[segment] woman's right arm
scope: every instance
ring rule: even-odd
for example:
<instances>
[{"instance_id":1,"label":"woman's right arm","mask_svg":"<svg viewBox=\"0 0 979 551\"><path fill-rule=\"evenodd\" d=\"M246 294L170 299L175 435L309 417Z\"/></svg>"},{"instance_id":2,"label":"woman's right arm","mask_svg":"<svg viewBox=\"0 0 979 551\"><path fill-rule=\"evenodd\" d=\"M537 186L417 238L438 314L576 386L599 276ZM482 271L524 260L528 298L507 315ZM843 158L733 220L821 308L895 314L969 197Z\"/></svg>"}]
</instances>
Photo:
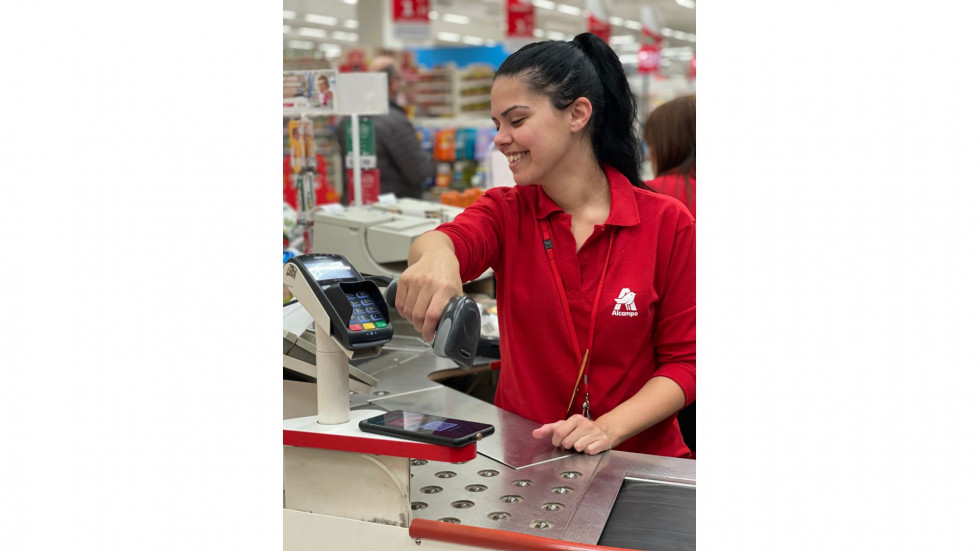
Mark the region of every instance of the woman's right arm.
<instances>
[{"instance_id":1,"label":"woman's right arm","mask_svg":"<svg viewBox=\"0 0 979 551\"><path fill-rule=\"evenodd\" d=\"M462 294L462 281L460 275L460 267L452 241L448 236L440 231L429 231L416 238L409 250L408 267L399 278L395 304L400 315L407 319L422 336L425 341L432 340L443 310L451 299Z\"/></svg>"}]
</instances>

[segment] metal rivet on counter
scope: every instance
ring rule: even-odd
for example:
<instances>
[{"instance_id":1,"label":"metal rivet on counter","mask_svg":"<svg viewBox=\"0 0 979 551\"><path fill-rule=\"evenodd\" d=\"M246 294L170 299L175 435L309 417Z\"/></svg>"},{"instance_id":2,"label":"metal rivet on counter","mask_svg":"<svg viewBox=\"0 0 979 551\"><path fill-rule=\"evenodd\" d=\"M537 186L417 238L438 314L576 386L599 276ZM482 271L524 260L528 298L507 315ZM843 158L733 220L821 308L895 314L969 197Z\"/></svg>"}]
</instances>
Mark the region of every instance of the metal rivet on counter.
<instances>
[{"instance_id":1,"label":"metal rivet on counter","mask_svg":"<svg viewBox=\"0 0 979 551\"><path fill-rule=\"evenodd\" d=\"M500 521L509 519L512 515L507 512L492 512L487 516L492 520L496 521Z\"/></svg>"},{"instance_id":2,"label":"metal rivet on counter","mask_svg":"<svg viewBox=\"0 0 979 551\"><path fill-rule=\"evenodd\" d=\"M514 486L523 487L528 487L534 484L535 483L531 480L525 479L521 479L519 480L515 480L513 483Z\"/></svg>"},{"instance_id":3,"label":"metal rivet on counter","mask_svg":"<svg viewBox=\"0 0 979 551\"><path fill-rule=\"evenodd\" d=\"M480 484L474 484L470 485L468 485L464 488L468 491L473 492L481 492L486 490L488 488L484 485Z\"/></svg>"},{"instance_id":4,"label":"metal rivet on counter","mask_svg":"<svg viewBox=\"0 0 979 551\"><path fill-rule=\"evenodd\" d=\"M378 390L380 391L376 391L372 392L372 395L377 396L385 396L391 393L387 392L389 391Z\"/></svg>"},{"instance_id":5,"label":"metal rivet on counter","mask_svg":"<svg viewBox=\"0 0 979 551\"><path fill-rule=\"evenodd\" d=\"M442 488L438 486L425 486L420 489L421 492L427 494L434 494L442 492Z\"/></svg>"},{"instance_id":6,"label":"metal rivet on counter","mask_svg":"<svg viewBox=\"0 0 979 551\"><path fill-rule=\"evenodd\" d=\"M560 494L565 494L570 493L574 490L572 488L565 486L559 486L551 489L552 494L553 493Z\"/></svg>"},{"instance_id":7,"label":"metal rivet on counter","mask_svg":"<svg viewBox=\"0 0 979 551\"><path fill-rule=\"evenodd\" d=\"M566 472L561 472L560 476L567 479L575 479L581 477L582 475L581 473L574 471L568 471Z\"/></svg>"},{"instance_id":8,"label":"metal rivet on counter","mask_svg":"<svg viewBox=\"0 0 979 551\"><path fill-rule=\"evenodd\" d=\"M487 470L481 470L476 473L480 476L487 477L494 477L498 475L499 475L499 471L494 470L490 469L485 469Z\"/></svg>"},{"instance_id":9,"label":"metal rivet on counter","mask_svg":"<svg viewBox=\"0 0 979 551\"><path fill-rule=\"evenodd\" d=\"M458 500L451 503L452 508L464 509L471 508L476 504L474 502L467 500Z\"/></svg>"},{"instance_id":10,"label":"metal rivet on counter","mask_svg":"<svg viewBox=\"0 0 979 551\"><path fill-rule=\"evenodd\" d=\"M501 497L501 501L508 503L517 503L523 501L522 497L518 495L506 495Z\"/></svg>"},{"instance_id":11,"label":"metal rivet on counter","mask_svg":"<svg viewBox=\"0 0 979 551\"><path fill-rule=\"evenodd\" d=\"M421 466L427 464L428 462L427 460L413 459L411 459L409 463L413 466Z\"/></svg>"},{"instance_id":12,"label":"metal rivet on counter","mask_svg":"<svg viewBox=\"0 0 979 551\"><path fill-rule=\"evenodd\" d=\"M560 503L554 502L549 502L542 505L541 509L552 511L557 511L563 509L564 505Z\"/></svg>"},{"instance_id":13,"label":"metal rivet on counter","mask_svg":"<svg viewBox=\"0 0 979 551\"><path fill-rule=\"evenodd\" d=\"M446 479L447 478L451 478L456 476L456 473L451 471L442 471L435 473L435 477Z\"/></svg>"},{"instance_id":14,"label":"metal rivet on counter","mask_svg":"<svg viewBox=\"0 0 979 551\"><path fill-rule=\"evenodd\" d=\"M530 523L531 528L542 529L549 529L553 526L551 523L545 520L536 520Z\"/></svg>"},{"instance_id":15,"label":"metal rivet on counter","mask_svg":"<svg viewBox=\"0 0 979 551\"><path fill-rule=\"evenodd\" d=\"M411 502L411 509L414 510L418 510L423 509L428 507L428 504L424 502Z\"/></svg>"},{"instance_id":16,"label":"metal rivet on counter","mask_svg":"<svg viewBox=\"0 0 979 551\"><path fill-rule=\"evenodd\" d=\"M456 524L460 524L461 522L458 518L450 517L446 517L438 519L438 521L443 522Z\"/></svg>"}]
</instances>

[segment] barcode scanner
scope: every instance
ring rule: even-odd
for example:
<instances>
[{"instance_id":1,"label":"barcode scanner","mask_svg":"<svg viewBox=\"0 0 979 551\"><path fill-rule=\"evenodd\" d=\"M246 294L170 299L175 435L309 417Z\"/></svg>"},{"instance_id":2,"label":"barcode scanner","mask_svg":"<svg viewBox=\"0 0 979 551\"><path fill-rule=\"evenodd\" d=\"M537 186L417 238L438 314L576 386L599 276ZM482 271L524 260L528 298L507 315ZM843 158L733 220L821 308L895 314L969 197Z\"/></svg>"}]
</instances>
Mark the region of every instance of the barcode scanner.
<instances>
[{"instance_id":1,"label":"barcode scanner","mask_svg":"<svg viewBox=\"0 0 979 551\"><path fill-rule=\"evenodd\" d=\"M474 300L467 296L460 296L451 299L444 309L437 327L432 345L434 353L438 356L452 360L462 369L466 370L472 367L479 341L481 320L480 311ZM394 309L398 280L394 279L388 286L385 293L385 301L390 308Z\"/></svg>"}]
</instances>

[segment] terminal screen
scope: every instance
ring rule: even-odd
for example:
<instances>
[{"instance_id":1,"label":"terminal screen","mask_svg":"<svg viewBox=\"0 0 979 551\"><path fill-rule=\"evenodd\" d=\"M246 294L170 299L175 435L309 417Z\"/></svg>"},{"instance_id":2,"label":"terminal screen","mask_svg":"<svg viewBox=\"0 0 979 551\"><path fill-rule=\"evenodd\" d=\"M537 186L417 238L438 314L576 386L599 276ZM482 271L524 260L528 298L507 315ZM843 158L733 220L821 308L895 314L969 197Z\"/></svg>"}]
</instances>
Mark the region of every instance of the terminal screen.
<instances>
[{"instance_id":1,"label":"terminal screen","mask_svg":"<svg viewBox=\"0 0 979 551\"><path fill-rule=\"evenodd\" d=\"M351 266L339 260L321 260L313 263L308 263L304 265L317 282L322 282L344 280L354 280L358 279L356 274Z\"/></svg>"}]
</instances>

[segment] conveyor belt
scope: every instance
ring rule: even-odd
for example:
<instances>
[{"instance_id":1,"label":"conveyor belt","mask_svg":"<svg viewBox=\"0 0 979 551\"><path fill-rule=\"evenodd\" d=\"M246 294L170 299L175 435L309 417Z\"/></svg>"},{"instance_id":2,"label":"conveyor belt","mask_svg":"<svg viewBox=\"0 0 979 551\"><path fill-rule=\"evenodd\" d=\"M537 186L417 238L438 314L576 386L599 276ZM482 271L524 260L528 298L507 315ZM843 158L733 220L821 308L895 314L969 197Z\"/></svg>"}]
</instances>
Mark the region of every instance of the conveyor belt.
<instances>
[{"instance_id":1,"label":"conveyor belt","mask_svg":"<svg viewBox=\"0 0 979 551\"><path fill-rule=\"evenodd\" d=\"M599 541L599 545L651 551L667 550L674 551L694 551L696 547L696 489L692 486L626 478L623 482Z\"/></svg>"}]
</instances>

